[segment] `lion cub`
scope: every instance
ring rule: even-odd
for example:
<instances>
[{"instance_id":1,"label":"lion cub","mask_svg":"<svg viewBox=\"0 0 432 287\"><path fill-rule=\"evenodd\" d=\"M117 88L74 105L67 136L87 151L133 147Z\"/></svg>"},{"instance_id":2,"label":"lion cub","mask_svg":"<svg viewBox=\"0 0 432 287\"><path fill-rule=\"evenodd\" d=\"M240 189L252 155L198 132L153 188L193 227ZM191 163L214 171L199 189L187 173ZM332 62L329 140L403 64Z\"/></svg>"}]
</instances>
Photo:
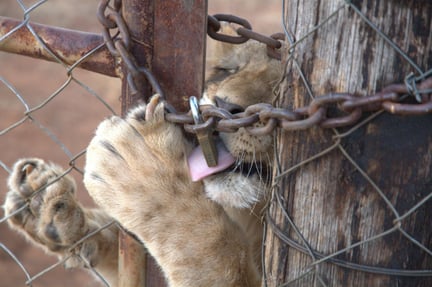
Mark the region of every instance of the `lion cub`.
<instances>
[{"instance_id":1,"label":"lion cub","mask_svg":"<svg viewBox=\"0 0 432 287\"><path fill-rule=\"evenodd\" d=\"M81 266L92 267L114 287L117 283L117 223L136 236L156 260L160 266L170 286L261 286L260 247L262 235L260 213L270 179L273 148L272 136L252 136L243 128L234 133L220 133L219 137L235 162L227 169L212 175L210 171L203 176L197 176L193 158L194 144L186 140L181 127L165 121L163 101L156 94L147 104L133 108L124 119L115 116L101 122L87 150L84 183L90 194L101 209L89 209L81 206L74 196L76 184L57 166L39 159L22 159L16 163L8 181L9 190L4 207L10 226L24 234L30 241L66 260L66 266L75 267ZM223 106L235 113L252 104L272 101L272 92L280 74L280 62L268 57L264 45L251 40L241 45L217 44L202 103ZM79 239L103 226L109 226L84 240Z\"/></svg>"}]
</instances>

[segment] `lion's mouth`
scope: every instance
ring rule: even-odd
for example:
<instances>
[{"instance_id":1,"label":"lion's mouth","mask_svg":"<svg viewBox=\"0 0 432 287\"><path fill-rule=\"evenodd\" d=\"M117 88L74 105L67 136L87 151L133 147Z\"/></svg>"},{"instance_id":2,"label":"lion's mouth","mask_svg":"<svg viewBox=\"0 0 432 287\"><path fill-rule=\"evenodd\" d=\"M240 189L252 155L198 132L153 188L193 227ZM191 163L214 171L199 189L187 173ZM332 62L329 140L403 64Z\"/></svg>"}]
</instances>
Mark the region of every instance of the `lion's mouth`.
<instances>
[{"instance_id":1,"label":"lion's mouth","mask_svg":"<svg viewBox=\"0 0 432 287\"><path fill-rule=\"evenodd\" d=\"M216 143L217 154L218 158L216 166L209 167L206 160L202 150L200 146L197 146L188 157L188 162L189 170L191 177L192 181L196 182L206 177L225 170L234 164L236 160L227 149L223 143L219 138Z\"/></svg>"},{"instance_id":2,"label":"lion's mouth","mask_svg":"<svg viewBox=\"0 0 432 287\"><path fill-rule=\"evenodd\" d=\"M229 172L241 174L245 177L249 177L256 176L263 182L268 183L271 181L272 174L272 170L266 163L260 162L242 162L234 164L224 171Z\"/></svg>"},{"instance_id":3,"label":"lion's mouth","mask_svg":"<svg viewBox=\"0 0 432 287\"><path fill-rule=\"evenodd\" d=\"M217 139L216 146L218 154L218 161L217 165L213 167L209 167L200 146L197 146L188 157L188 165L192 181L199 181L209 176L222 172L229 172L241 174L246 177L249 177L257 175L262 182L269 182L271 178L271 170L268 165L262 162L248 162L235 159L227 149L221 140Z\"/></svg>"}]
</instances>

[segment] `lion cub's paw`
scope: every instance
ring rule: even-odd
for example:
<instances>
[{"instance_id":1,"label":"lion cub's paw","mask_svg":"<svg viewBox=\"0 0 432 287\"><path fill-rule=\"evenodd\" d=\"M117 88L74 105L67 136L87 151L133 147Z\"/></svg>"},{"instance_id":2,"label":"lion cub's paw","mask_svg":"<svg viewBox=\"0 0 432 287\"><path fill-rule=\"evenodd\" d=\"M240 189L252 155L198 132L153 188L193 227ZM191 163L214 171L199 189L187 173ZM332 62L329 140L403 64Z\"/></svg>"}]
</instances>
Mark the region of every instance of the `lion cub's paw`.
<instances>
[{"instance_id":1,"label":"lion cub's paw","mask_svg":"<svg viewBox=\"0 0 432 287\"><path fill-rule=\"evenodd\" d=\"M35 158L29 158L20 160L16 162L8 181L9 191L6 196L4 207L6 216L9 224L12 228L22 233L31 241L35 242L47 251L53 252L59 255L69 252L69 248L86 234L89 228L83 210L75 198L75 183L71 177L64 175L64 171L59 167L51 163L45 163L43 160ZM80 253L88 254L88 250L79 250ZM71 261L69 265L76 266L78 264ZM93 260L90 255L87 260Z\"/></svg>"},{"instance_id":2,"label":"lion cub's paw","mask_svg":"<svg viewBox=\"0 0 432 287\"><path fill-rule=\"evenodd\" d=\"M137 214L143 210L150 213L162 201L161 182L169 183L180 173L185 173L185 177L188 177L186 164L186 143L180 127L165 121L165 114L164 105L159 95L154 95L147 105L140 105L132 109L124 119L116 116L107 119L100 124L87 150L84 182L90 194L99 206L107 211L126 228L132 228L127 222L138 222L133 218L141 218L143 214Z\"/></svg>"}]
</instances>

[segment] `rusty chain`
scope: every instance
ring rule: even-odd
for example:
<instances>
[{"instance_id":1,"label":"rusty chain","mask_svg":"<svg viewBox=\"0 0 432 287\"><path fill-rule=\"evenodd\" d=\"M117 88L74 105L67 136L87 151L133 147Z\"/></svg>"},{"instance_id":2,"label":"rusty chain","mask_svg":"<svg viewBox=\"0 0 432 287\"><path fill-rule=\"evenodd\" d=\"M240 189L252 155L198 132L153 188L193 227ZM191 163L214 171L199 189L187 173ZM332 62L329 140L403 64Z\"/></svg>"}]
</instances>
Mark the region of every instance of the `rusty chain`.
<instances>
[{"instance_id":1,"label":"rusty chain","mask_svg":"<svg viewBox=\"0 0 432 287\"><path fill-rule=\"evenodd\" d=\"M186 132L195 133L211 128L221 132L234 132L241 128L245 128L250 133L256 135L270 134L275 128L281 128L285 130L302 130L317 126L324 128L334 128L355 125L365 112L371 112L381 110L394 114L403 115L420 115L432 113L432 70L419 77L410 74L403 84L393 84L372 95L362 96L350 93L332 93L316 97L308 106L295 109L277 108L269 104L261 103L247 107L243 112L232 114L228 111L218 107L210 106L200 106L204 124L195 124L190 112L186 114L179 114L171 107L166 115L166 119L171 122L184 125ZM130 72L127 81L133 93L139 93L136 83L145 76L152 86L154 91L163 97L163 92L153 74L144 67L137 66L134 56L129 52L131 38L126 25L121 14L121 0L101 0L97 13L99 21L104 27L103 34L107 47L113 55L123 61ZM282 45L283 35L278 33L268 37L253 31L250 24L247 20L231 15L217 14L208 17L208 35L217 40L234 44L240 44L252 39L266 44L269 56L277 59L281 59L280 49ZM219 33L221 26L220 20L240 26L236 30L238 37ZM418 103L405 103L401 102L411 95ZM336 110L336 116L330 116L329 109ZM110 31L117 31L113 36ZM258 121L262 124L257 126ZM115 3L110 6L110 2Z\"/></svg>"},{"instance_id":2,"label":"rusty chain","mask_svg":"<svg viewBox=\"0 0 432 287\"><path fill-rule=\"evenodd\" d=\"M430 77L415 86L415 91L425 99L424 103L416 104L403 104L399 102L409 93L409 88L404 84L393 84L386 87L381 91L375 94L363 97L347 93L332 93L317 97L311 102L309 106L296 109L276 108L269 104L261 103L249 106L241 113L232 114L220 108L212 106L201 106L202 116L205 122L199 125L194 125L191 116L187 114L179 115L172 113L167 114L167 120L184 125L187 132L195 133L212 126L217 130L223 132L234 132L241 128L245 128L250 133L256 135L269 134L277 127L287 130L302 130L317 126L325 128L334 128L355 125L364 112L383 110L393 114L406 115L419 115L432 113L432 77ZM338 116L330 117L328 112L330 108L338 108ZM264 123L264 126L254 126L259 122Z\"/></svg>"},{"instance_id":3,"label":"rusty chain","mask_svg":"<svg viewBox=\"0 0 432 287\"><path fill-rule=\"evenodd\" d=\"M267 54L271 57L276 59L281 60L281 53L279 49L282 47L280 40L284 40L285 37L283 33L275 33L269 37L252 31L252 27L248 21L233 15L220 14L216 14L212 16L208 15L208 23L207 32L210 37L216 40L229 43L236 44L241 44L251 39L258 41L267 45ZM240 26L235 30L238 36L226 35L218 32L221 28L220 20L227 23L236 24Z\"/></svg>"},{"instance_id":4,"label":"rusty chain","mask_svg":"<svg viewBox=\"0 0 432 287\"><path fill-rule=\"evenodd\" d=\"M109 5L112 0L101 0L98 7L97 14L98 19L104 28L102 33L107 47L112 55L117 59L121 58L130 73L128 73L127 80L132 95L139 93L137 86L137 83L143 79L143 75L145 76L152 86L153 90L158 93L163 97L163 92L154 76L149 70L144 67L137 65L135 58L129 51L131 42L132 40L126 24L121 13L122 0L113 0L114 4L113 7ZM111 30L117 30L117 34L111 35ZM106 14L107 10L110 13Z\"/></svg>"}]
</instances>

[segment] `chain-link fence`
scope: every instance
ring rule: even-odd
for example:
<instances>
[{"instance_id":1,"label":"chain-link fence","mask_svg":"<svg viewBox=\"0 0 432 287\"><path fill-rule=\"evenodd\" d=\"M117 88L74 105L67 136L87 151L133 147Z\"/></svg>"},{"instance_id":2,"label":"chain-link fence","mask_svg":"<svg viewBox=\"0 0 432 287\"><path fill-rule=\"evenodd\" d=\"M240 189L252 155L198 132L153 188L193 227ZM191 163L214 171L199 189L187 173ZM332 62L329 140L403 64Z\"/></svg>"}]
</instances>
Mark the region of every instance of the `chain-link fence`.
<instances>
[{"instance_id":1,"label":"chain-link fence","mask_svg":"<svg viewBox=\"0 0 432 287\"><path fill-rule=\"evenodd\" d=\"M10 175L13 163L19 158L28 157L38 157L60 164L66 171L59 176L71 175L78 184L78 200L86 205L93 205L81 182L84 163L84 150L93 134L94 129L101 120L111 114L120 113L120 84L119 80L83 70L78 67L113 75L109 70L113 68L107 58L108 54L103 51L99 54L102 47L99 35L102 30L96 15L98 1L32 1L9 0L0 2L0 44L1 50L17 54L0 53L0 102L1 106L0 127L0 180L3 184L0 198L3 203L7 191L6 178ZM95 286L100 284L81 269L64 270L63 266L68 258L59 260L55 257L46 255L35 245L27 242L7 225L7 218L2 210L0 214L0 274L3 286ZM280 13L279 1L269 1L263 4L258 1L247 1L234 5L227 0L209 4L209 11L229 11L249 18L261 11L256 20L266 32L275 31L279 21L273 16ZM34 23L41 23L52 26L61 26L75 31L52 29ZM22 56L23 55L45 59L52 62L47 62ZM97 276L102 277L86 263L88 269ZM87 36L79 31L91 32ZM88 237L84 237L78 244Z\"/></svg>"},{"instance_id":2,"label":"chain-link fence","mask_svg":"<svg viewBox=\"0 0 432 287\"><path fill-rule=\"evenodd\" d=\"M429 213L432 194L430 164L430 135L426 134L429 146L413 146L408 148L422 150L423 178L414 190L415 194L403 208L397 201L399 186L384 185L382 178L376 178L376 171L364 167L365 161L374 159L370 152L368 158L348 147L359 131L378 123L381 115L391 113L403 115L431 115L431 82L427 79L431 74L431 30L421 37L412 32L418 53L412 53L412 47L400 48L390 30L385 30L369 19L368 7L348 1L332 1L333 6L317 17L317 22L307 23L293 33L292 18L283 17L286 41L291 45L285 52L286 68L280 97L283 109L266 106L256 106L241 115L254 120L247 122L243 121L241 126L251 126L259 119L268 122L266 129L251 131L258 134L271 132L276 128L291 130L313 129L319 125L330 129L319 135L327 145L306 157L296 157L287 163L287 148L278 155L272 206L267 220L267 237L275 236L279 243L266 245L265 280L271 286L296 284L313 274L316 286L337 286L339 281L333 278L342 276L321 268L328 263L370 274L390 275L399 278L428 278L432 277L430 241ZM42 157L66 166L66 174L72 174L79 183L82 179L83 152L98 122L119 109L119 86L117 81L75 68L102 47L98 42L84 53L74 57L53 52L48 46L58 43L44 34L43 27L37 27L28 21L58 25L58 21L67 26L78 30L97 31L94 27L99 26L94 15L97 3L60 1L54 2L41 1L30 3L12 0L0 3L1 15L22 19L0 37L0 47L15 37L24 37L40 50L27 49L25 53L50 59L55 63L46 63L18 56L0 54L1 125L0 130L1 170L0 178L4 183L11 170L11 165L18 158L30 156ZM388 47L394 57L400 57L400 70L406 72L404 77L387 72L387 78L375 74L374 82L363 79L363 85L338 85L333 81L325 84L332 88L322 89L313 73L305 73L304 57L314 59L311 55L304 56L305 49L314 50L307 44L319 42L321 46L331 45L318 36L330 33L328 26L350 18L363 25L363 30L354 30L357 35L368 35L382 46ZM300 220L309 216L297 211L307 206L313 211L326 205L317 188L302 190L304 198L284 193L284 188L291 191L289 182L297 182L300 169L305 177L314 173L307 169L316 164L335 163L327 157L336 153L345 163L343 168L356 175L344 176L348 182L351 178L361 179L363 185L359 189L366 196L375 196L378 203L365 201L362 209L348 207L345 211L333 218L322 213L322 217L339 224L338 230L359 228L350 223L341 221L341 217L349 218L352 212L361 217L356 224L369 231L341 240L332 236L322 235L329 244L319 249L316 243L323 243L312 234L332 232L328 227L309 229L317 222ZM5 286L15 286L17 282L35 286L66 285L61 265L65 262L46 258L9 231L5 222L7 218L1 213L0 258ZM368 258L361 260L348 260L344 255L357 253L360 248L383 240L394 234L408 242L412 253L404 254L394 251L401 258L375 265L369 263ZM209 115L204 119L217 118L218 128L226 131L239 128L239 123L226 113ZM407 220L414 215L426 218L426 226L420 230L407 226ZM292 99L292 87L294 78L302 85L303 99ZM67 280L70 286L85 286L90 280L81 273L74 281ZM403 266L403 262L412 262L401 257L413 255L420 260L419 265ZM375 213L367 214L367 210L382 210L381 218L387 225L379 224ZM298 250L306 254L296 266L291 265L299 258L292 250ZM328 63L326 72L337 76L339 71ZM431 19L412 22L426 29ZM2 18L0 29L7 29L12 21ZM85 202L89 201L80 184L79 199ZM78 11L71 19L59 11ZM406 83L385 88L386 84L402 81ZM326 49L342 54L343 47ZM182 118L171 115L171 120L181 122ZM54 23L49 23L48 16L54 16ZM421 9L410 2L413 10ZM357 187L346 183L347 189ZM190 127L188 131L195 132L197 128ZM296 133L298 144L302 138ZM363 93L360 99L355 93ZM321 11L318 6L311 10ZM401 122L407 118L397 117ZM345 57L349 64L352 58ZM283 276L289 279L280 282ZM397 190L390 193L387 188ZM287 266L290 271L282 271ZM190 117L184 121L190 123ZM313 176L308 180L314 182ZM379 225L376 229L369 227Z\"/></svg>"},{"instance_id":3,"label":"chain-link fence","mask_svg":"<svg viewBox=\"0 0 432 287\"><path fill-rule=\"evenodd\" d=\"M6 49L18 42L22 45L21 50L40 49L35 53L49 56L53 62L48 62L12 54L0 53L0 180L2 184L0 195L3 204L7 192L6 179L9 175L13 164L17 159L25 157L38 157L58 163L64 167L67 173L74 177L78 185L78 200L90 206L92 202L81 184L84 161L83 154L97 124L107 116L119 112L120 82L116 79L100 75L76 68L74 64L80 62L95 51L91 49L75 58L72 63L64 61L69 55L60 55L47 47L62 39L48 35L36 25L30 24L35 22L95 33L101 30L95 15L97 1L44 1L13 1L0 2L1 28L0 47ZM0 275L3 279L0 286L96 286L95 280L81 269L67 270L63 268L64 261L57 261L56 257L46 255L33 244L25 242L24 238L8 228L3 209L0 215Z\"/></svg>"}]
</instances>

